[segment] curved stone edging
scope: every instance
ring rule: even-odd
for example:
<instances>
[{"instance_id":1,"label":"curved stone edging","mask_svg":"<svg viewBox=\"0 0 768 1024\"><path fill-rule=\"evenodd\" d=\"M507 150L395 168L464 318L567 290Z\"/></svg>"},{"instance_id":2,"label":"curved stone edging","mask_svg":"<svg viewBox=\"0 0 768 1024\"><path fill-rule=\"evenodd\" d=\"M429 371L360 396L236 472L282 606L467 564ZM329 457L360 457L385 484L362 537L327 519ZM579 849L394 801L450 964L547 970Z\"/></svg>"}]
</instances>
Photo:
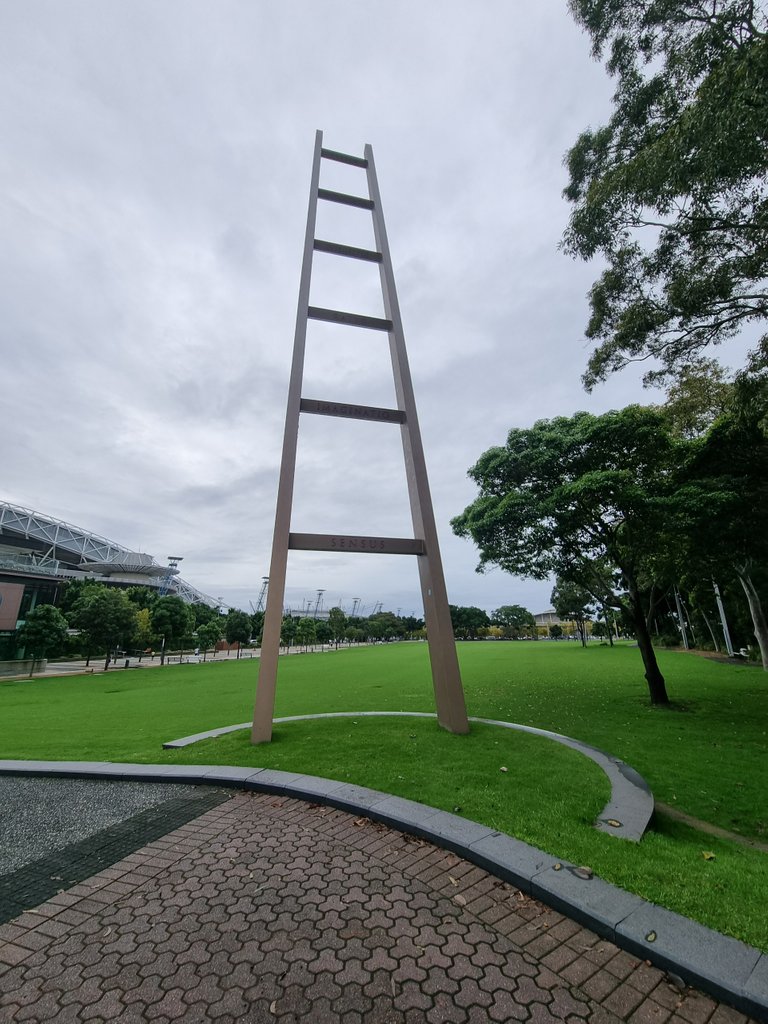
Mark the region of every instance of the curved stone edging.
<instances>
[{"instance_id":1,"label":"curved stone edging","mask_svg":"<svg viewBox=\"0 0 768 1024\"><path fill-rule=\"evenodd\" d=\"M152 765L97 762L0 760L0 774L206 784L272 793L336 807L424 838L453 852L579 922L633 954L675 974L758 1019L768 1021L768 955L612 885L515 838L435 808L370 789L313 776L272 770L210 765Z\"/></svg>"},{"instance_id":2,"label":"curved stone edging","mask_svg":"<svg viewBox=\"0 0 768 1024\"><path fill-rule=\"evenodd\" d=\"M654 811L654 800L649 785L631 766L601 750L579 740L554 732L500 720L470 717L468 721L520 731L555 741L577 751L590 759L602 769L611 783L611 799L602 810L595 823L595 828L615 836L639 842L646 830ZM409 717L436 718L435 713L394 711L365 711L321 713L275 718L275 724L324 718L396 717ZM249 722L207 731L164 743L166 749L182 748L204 739L212 738L252 727Z\"/></svg>"}]
</instances>

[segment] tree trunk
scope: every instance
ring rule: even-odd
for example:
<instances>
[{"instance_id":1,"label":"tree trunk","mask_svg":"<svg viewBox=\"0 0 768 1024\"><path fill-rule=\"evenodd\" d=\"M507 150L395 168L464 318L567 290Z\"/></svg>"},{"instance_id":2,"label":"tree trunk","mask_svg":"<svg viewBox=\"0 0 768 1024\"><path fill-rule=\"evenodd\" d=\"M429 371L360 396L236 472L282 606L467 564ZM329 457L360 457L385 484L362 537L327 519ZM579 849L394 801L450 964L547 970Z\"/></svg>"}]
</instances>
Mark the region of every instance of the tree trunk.
<instances>
[{"instance_id":1,"label":"tree trunk","mask_svg":"<svg viewBox=\"0 0 768 1024\"><path fill-rule=\"evenodd\" d=\"M611 627L611 621L612 619L615 624L615 617L611 611L611 619L610 621L609 618L608 606L601 602L602 612L603 619L605 623L607 636L610 647L613 647L614 645Z\"/></svg>"},{"instance_id":2,"label":"tree trunk","mask_svg":"<svg viewBox=\"0 0 768 1024\"><path fill-rule=\"evenodd\" d=\"M747 597L755 635L760 650L762 663L764 670L768 671L768 627L760 598L748 572L737 567L736 572Z\"/></svg>"},{"instance_id":3,"label":"tree trunk","mask_svg":"<svg viewBox=\"0 0 768 1024\"><path fill-rule=\"evenodd\" d=\"M699 609L707 627L712 639L715 651L719 653L720 647L711 623L706 613L703 608L699 608Z\"/></svg>"},{"instance_id":4,"label":"tree trunk","mask_svg":"<svg viewBox=\"0 0 768 1024\"><path fill-rule=\"evenodd\" d=\"M646 626L646 630L650 636L651 631L655 631L656 635L659 636L658 624L655 617L655 613L658 605L663 595L659 594L656 597L656 585L652 583L649 593L649 600L647 613L644 616ZM642 612L641 605L638 594L637 601L638 610Z\"/></svg>"},{"instance_id":5,"label":"tree trunk","mask_svg":"<svg viewBox=\"0 0 768 1024\"><path fill-rule=\"evenodd\" d=\"M639 648L645 669L645 676L649 689L651 704L666 706L670 704L666 689L664 677L659 669L648 626L636 584L633 580L627 578L631 609L634 621Z\"/></svg>"}]
</instances>

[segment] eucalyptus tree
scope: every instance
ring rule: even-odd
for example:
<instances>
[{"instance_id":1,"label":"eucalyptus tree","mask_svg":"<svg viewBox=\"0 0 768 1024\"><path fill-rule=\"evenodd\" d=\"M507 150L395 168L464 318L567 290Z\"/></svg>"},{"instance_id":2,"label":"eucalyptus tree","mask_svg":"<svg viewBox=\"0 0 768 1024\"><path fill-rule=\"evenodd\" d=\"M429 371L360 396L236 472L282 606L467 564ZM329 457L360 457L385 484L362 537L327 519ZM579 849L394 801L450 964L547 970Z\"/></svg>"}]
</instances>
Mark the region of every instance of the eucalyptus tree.
<instances>
[{"instance_id":1,"label":"eucalyptus tree","mask_svg":"<svg viewBox=\"0 0 768 1024\"><path fill-rule=\"evenodd\" d=\"M586 260L601 255L607 266L591 289L587 337L597 343L583 379L588 389L629 362L656 356L662 368L651 370L646 379L678 371L692 355L734 336L750 323L762 327L768 315L768 20L765 5L747 0L569 0L574 19L591 34L594 57L603 60L615 83L612 112L606 124L583 132L567 155L569 181L564 195L574 205L564 240L565 251Z\"/></svg>"}]
</instances>

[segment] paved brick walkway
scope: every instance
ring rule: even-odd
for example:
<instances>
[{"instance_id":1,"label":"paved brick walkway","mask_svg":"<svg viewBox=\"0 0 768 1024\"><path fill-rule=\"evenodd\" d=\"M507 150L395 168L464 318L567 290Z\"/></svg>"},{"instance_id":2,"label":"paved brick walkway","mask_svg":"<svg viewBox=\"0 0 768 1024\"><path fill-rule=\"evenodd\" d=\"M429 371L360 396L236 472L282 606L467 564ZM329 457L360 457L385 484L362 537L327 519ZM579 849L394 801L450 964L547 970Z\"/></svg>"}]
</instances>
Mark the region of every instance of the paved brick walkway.
<instances>
[{"instance_id":1,"label":"paved brick walkway","mask_svg":"<svg viewBox=\"0 0 768 1024\"><path fill-rule=\"evenodd\" d=\"M0 1022L114 1021L123 1024L190 1022L397 1024L430 1022L548 1021L649 1024L745 1024L747 1017L692 990L678 991L665 975L452 854L347 813L275 796L240 794L0 928Z\"/></svg>"}]
</instances>

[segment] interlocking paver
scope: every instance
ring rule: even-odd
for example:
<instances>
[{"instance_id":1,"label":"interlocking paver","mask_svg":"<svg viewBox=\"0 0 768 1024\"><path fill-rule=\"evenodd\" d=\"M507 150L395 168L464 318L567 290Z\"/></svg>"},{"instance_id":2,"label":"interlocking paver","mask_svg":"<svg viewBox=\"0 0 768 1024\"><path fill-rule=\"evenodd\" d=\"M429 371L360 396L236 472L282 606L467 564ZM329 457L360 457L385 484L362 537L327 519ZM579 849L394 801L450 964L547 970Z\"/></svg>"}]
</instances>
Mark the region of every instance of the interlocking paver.
<instances>
[{"instance_id":1,"label":"interlocking paver","mask_svg":"<svg viewBox=\"0 0 768 1024\"><path fill-rule=\"evenodd\" d=\"M426 1021L480 1024L490 1021L581 1024L749 1024L747 1018L703 995L675 989L659 971L449 852L347 813L282 797L242 793L170 833L0 928L0 1024L110 1020L117 1024L228 1023L269 1024L422 1024Z\"/></svg>"}]
</instances>

